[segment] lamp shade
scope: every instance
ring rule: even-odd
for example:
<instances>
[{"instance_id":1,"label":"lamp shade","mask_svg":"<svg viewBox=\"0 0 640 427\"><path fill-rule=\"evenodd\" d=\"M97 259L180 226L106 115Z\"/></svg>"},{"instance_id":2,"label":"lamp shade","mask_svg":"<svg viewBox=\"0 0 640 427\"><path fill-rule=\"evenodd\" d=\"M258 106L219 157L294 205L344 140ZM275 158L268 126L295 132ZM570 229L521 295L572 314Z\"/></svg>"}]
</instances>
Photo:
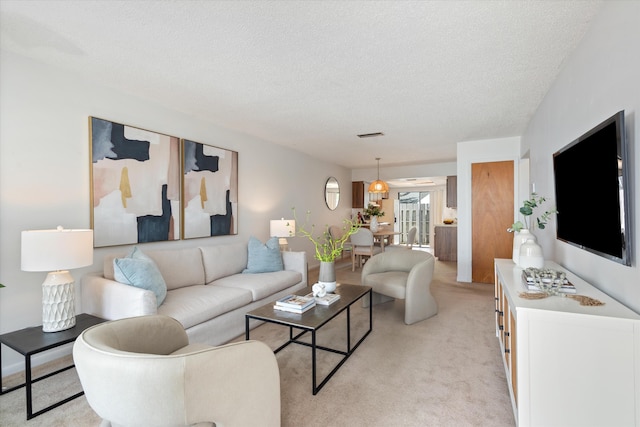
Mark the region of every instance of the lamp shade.
<instances>
[{"instance_id":1,"label":"lamp shade","mask_svg":"<svg viewBox=\"0 0 640 427\"><path fill-rule=\"evenodd\" d=\"M270 236L282 238L291 237L295 236L295 220L289 220L282 219L278 220L270 220Z\"/></svg>"},{"instance_id":2,"label":"lamp shade","mask_svg":"<svg viewBox=\"0 0 640 427\"><path fill-rule=\"evenodd\" d=\"M389 188L387 183L383 181L378 179L379 180L374 181L369 185L368 192L371 193L387 193L389 192Z\"/></svg>"},{"instance_id":3,"label":"lamp shade","mask_svg":"<svg viewBox=\"0 0 640 427\"><path fill-rule=\"evenodd\" d=\"M67 270L82 267L93 264L93 230L81 229L65 229L59 227L54 230L30 230L22 232L21 241L21 270L26 271L44 271Z\"/></svg>"},{"instance_id":4,"label":"lamp shade","mask_svg":"<svg viewBox=\"0 0 640 427\"><path fill-rule=\"evenodd\" d=\"M389 188L388 184L384 181L380 179L380 171L379 164L380 158L376 158L376 159L378 163L378 172L377 179L370 184L368 190L369 193L380 194L389 192Z\"/></svg>"}]
</instances>

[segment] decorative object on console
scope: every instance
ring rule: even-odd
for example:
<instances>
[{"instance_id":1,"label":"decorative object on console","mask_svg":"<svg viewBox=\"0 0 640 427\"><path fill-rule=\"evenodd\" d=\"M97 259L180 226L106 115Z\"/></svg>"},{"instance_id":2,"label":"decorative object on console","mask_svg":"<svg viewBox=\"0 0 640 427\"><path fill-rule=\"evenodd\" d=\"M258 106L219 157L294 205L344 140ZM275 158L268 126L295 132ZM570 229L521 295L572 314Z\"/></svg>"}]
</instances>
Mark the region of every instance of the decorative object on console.
<instances>
[{"instance_id":1,"label":"decorative object on console","mask_svg":"<svg viewBox=\"0 0 640 427\"><path fill-rule=\"evenodd\" d=\"M288 250L288 244L287 237L291 237L295 236L295 220L285 220L283 217L279 220L270 220L270 237L279 237L280 250Z\"/></svg>"},{"instance_id":2,"label":"decorative object on console","mask_svg":"<svg viewBox=\"0 0 640 427\"><path fill-rule=\"evenodd\" d=\"M21 270L26 271L50 271L42 285L43 321L43 332L55 332L64 330L74 327L76 322L75 311L75 299L74 280L68 270L93 264L93 230L81 229L64 229L60 225L54 230L33 230L23 231L21 237Z\"/></svg>"},{"instance_id":3,"label":"decorative object on console","mask_svg":"<svg viewBox=\"0 0 640 427\"><path fill-rule=\"evenodd\" d=\"M543 292L551 295L555 295L565 293L576 293L576 289L574 285L569 282L564 272L547 268L548 269L543 269L530 267L523 270L523 283L528 290L533 291Z\"/></svg>"},{"instance_id":4,"label":"decorative object on console","mask_svg":"<svg viewBox=\"0 0 640 427\"><path fill-rule=\"evenodd\" d=\"M536 237L526 228L524 228L518 231L514 231L514 236L512 258L513 262L517 265L519 265L520 249L521 245L526 241L530 239L537 241Z\"/></svg>"},{"instance_id":5,"label":"decorative object on console","mask_svg":"<svg viewBox=\"0 0 640 427\"><path fill-rule=\"evenodd\" d=\"M537 268L543 268L544 264L544 259L541 246L537 244L535 240L529 237L520 247L519 256L518 266L522 268L526 268L530 267Z\"/></svg>"},{"instance_id":6,"label":"decorative object on console","mask_svg":"<svg viewBox=\"0 0 640 427\"><path fill-rule=\"evenodd\" d=\"M238 153L233 151L183 139L182 143L183 157L183 195L184 199L183 210L184 223L182 233L183 239L237 234L238 186Z\"/></svg>"},{"instance_id":7,"label":"decorative object on console","mask_svg":"<svg viewBox=\"0 0 640 427\"><path fill-rule=\"evenodd\" d=\"M536 218L536 222L529 224L528 217L532 215L535 208L540 207L546 200L546 198L538 195L534 192L529 200L525 200L519 211L524 216L524 222L518 221L511 225L507 230L509 232L515 232L514 239L512 257L515 264L523 268L530 267L536 267L539 265L522 265L520 262L520 247L529 239L536 241L535 237L531 232L537 225L540 230L545 229L548 221L552 214L557 213L555 208L548 209L543 214ZM540 256L543 260L542 251L540 246ZM543 266L541 264L539 268Z\"/></svg>"},{"instance_id":8,"label":"decorative object on console","mask_svg":"<svg viewBox=\"0 0 640 427\"><path fill-rule=\"evenodd\" d=\"M89 117L89 123L91 162L91 227L94 231L94 245L99 247L140 243L145 242L178 240L181 208L180 189L180 149L179 138L161 134L97 118Z\"/></svg>"}]
</instances>

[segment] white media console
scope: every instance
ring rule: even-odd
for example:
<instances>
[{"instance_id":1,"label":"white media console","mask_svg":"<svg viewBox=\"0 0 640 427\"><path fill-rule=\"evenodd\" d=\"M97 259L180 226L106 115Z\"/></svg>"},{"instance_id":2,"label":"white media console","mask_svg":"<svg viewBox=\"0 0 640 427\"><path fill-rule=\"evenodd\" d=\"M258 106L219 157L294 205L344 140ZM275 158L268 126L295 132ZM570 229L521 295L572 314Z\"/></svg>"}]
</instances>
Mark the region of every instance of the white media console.
<instances>
[{"instance_id":1,"label":"white media console","mask_svg":"<svg viewBox=\"0 0 640 427\"><path fill-rule=\"evenodd\" d=\"M553 296L542 299L526 299L518 296L527 290L523 284L522 270L509 259L495 259L496 332L503 355L503 359L516 422L519 427L534 426L577 426L640 427L640 316L562 267L552 262L545 262L545 268L566 272L568 280L575 285L578 294L597 299L605 304L601 306L583 306L576 300L560 296Z\"/></svg>"}]
</instances>

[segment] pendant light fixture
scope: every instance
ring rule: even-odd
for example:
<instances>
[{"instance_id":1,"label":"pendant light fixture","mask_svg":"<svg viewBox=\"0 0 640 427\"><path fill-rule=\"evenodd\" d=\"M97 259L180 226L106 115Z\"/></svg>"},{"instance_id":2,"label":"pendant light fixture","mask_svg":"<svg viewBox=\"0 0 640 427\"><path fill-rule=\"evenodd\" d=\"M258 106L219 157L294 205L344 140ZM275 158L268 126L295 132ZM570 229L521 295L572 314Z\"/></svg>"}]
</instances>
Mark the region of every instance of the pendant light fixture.
<instances>
[{"instance_id":1,"label":"pendant light fixture","mask_svg":"<svg viewBox=\"0 0 640 427\"><path fill-rule=\"evenodd\" d=\"M370 185L368 189L369 194L370 193L377 193L375 194L388 193L389 191L389 187L387 183L381 180L380 179L379 168L379 164L380 158L376 158L378 165L377 164L378 170L377 180L373 181Z\"/></svg>"}]
</instances>

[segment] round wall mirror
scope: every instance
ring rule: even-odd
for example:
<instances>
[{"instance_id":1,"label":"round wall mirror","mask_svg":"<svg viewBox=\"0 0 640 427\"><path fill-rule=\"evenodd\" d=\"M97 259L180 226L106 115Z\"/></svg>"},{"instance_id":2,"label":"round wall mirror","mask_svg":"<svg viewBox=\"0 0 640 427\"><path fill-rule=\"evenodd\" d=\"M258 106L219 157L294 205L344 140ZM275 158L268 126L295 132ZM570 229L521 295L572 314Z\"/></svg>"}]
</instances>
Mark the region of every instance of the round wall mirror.
<instances>
[{"instance_id":1,"label":"round wall mirror","mask_svg":"<svg viewBox=\"0 0 640 427\"><path fill-rule=\"evenodd\" d=\"M338 206L340 195L339 185L337 179L331 176L326 182L325 187L325 199L327 207L331 210L335 210Z\"/></svg>"}]
</instances>

